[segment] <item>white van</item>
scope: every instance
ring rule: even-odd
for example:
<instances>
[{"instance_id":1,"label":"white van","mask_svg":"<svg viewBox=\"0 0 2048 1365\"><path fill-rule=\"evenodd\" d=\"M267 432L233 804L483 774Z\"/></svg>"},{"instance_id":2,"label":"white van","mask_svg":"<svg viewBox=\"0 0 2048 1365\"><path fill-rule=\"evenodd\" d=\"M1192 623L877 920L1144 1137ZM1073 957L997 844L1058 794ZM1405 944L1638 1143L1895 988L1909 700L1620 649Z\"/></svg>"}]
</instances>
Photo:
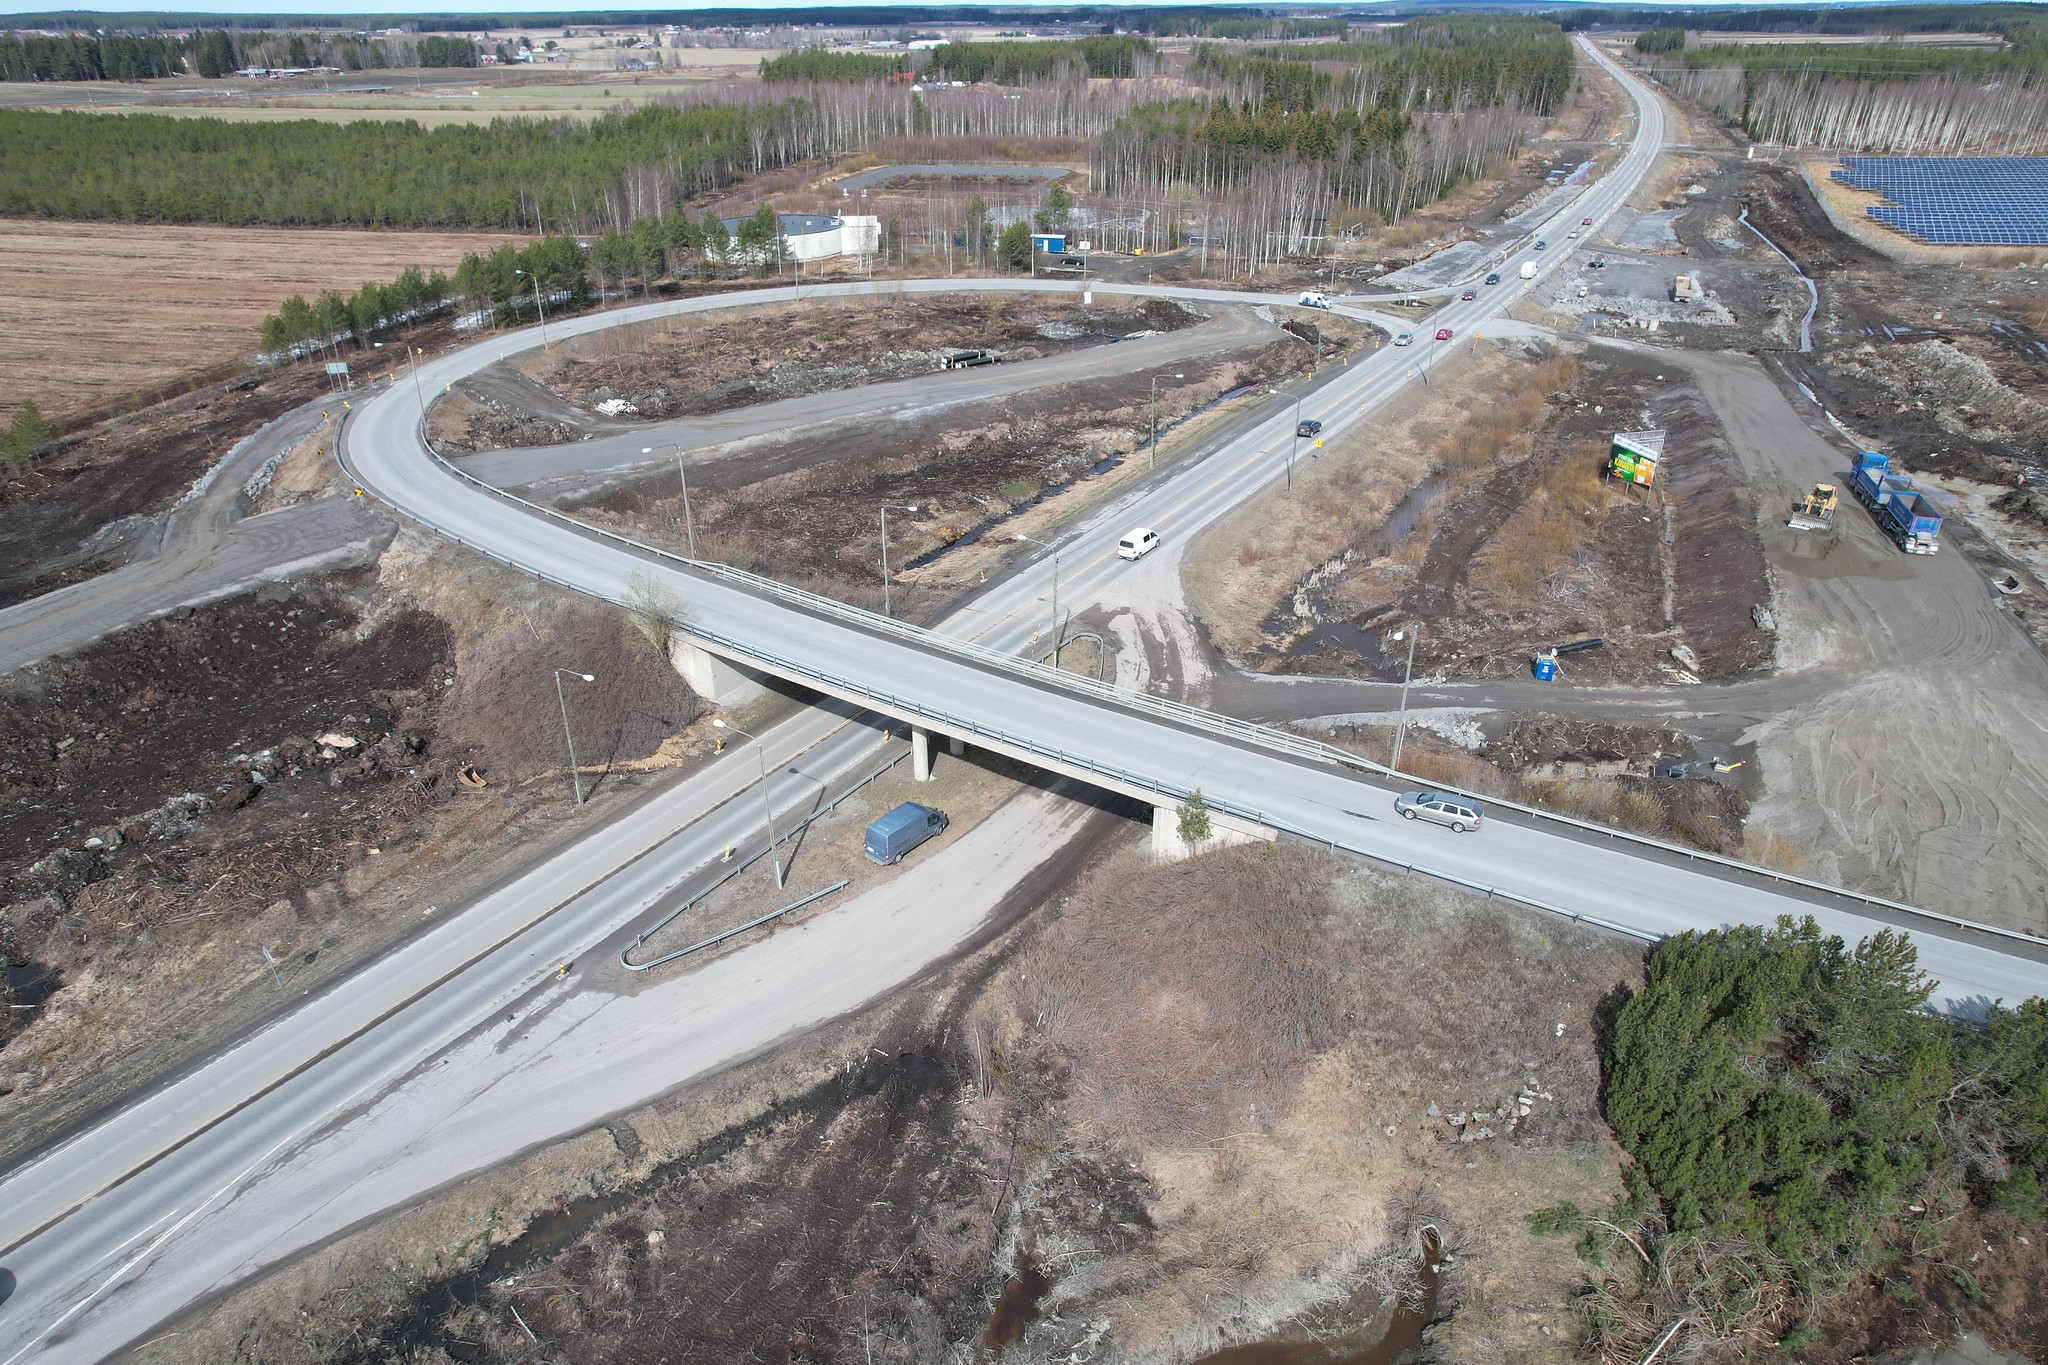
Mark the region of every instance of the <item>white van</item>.
<instances>
[{"instance_id":1,"label":"white van","mask_svg":"<svg viewBox=\"0 0 2048 1365\"><path fill-rule=\"evenodd\" d=\"M1309 291L1301 294L1299 301L1299 306L1321 309L1329 309L1331 305L1327 294L1315 291Z\"/></svg>"},{"instance_id":2,"label":"white van","mask_svg":"<svg viewBox=\"0 0 2048 1365\"><path fill-rule=\"evenodd\" d=\"M1139 528L1130 533L1119 542L1117 553L1120 558L1135 560L1140 558L1158 546L1161 538L1154 530Z\"/></svg>"}]
</instances>

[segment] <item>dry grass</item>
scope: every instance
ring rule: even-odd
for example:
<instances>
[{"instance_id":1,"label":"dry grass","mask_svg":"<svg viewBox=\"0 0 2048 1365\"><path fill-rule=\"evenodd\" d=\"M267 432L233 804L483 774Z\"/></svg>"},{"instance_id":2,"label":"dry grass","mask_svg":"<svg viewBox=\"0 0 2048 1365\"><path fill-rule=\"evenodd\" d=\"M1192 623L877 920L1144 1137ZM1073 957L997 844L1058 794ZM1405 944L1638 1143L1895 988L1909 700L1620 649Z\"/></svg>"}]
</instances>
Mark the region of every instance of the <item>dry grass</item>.
<instances>
[{"instance_id":1,"label":"dry grass","mask_svg":"<svg viewBox=\"0 0 2048 1365\"><path fill-rule=\"evenodd\" d=\"M1257 647L1263 624L1311 570L1374 536L1403 497L1446 460L1469 460L1475 421L1484 423L1485 394L1499 391L1521 361L1490 347L1474 344L1434 370L1430 386L1412 385L1376 416L1330 442L1320 459L1297 464L1295 493L1275 485L1246 502L1202 537L1187 566L1189 598L1219 645L1241 651ZM1467 434L1455 441L1431 436L1447 430Z\"/></svg>"},{"instance_id":2,"label":"dry grass","mask_svg":"<svg viewBox=\"0 0 2048 1365\"><path fill-rule=\"evenodd\" d=\"M1262 848L1192 860L1168 874L1148 869L1141 854L1128 853L1093 871L1073 893L1078 906L1045 931L1020 962L1020 1002L1037 1029L1074 1061L1071 1100L1084 1127L1111 1146L1129 1150L1209 1144L1242 1130L1265 1132L1289 1100L1309 1057L1334 1042L1344 1009L1327 966L1333 946L1328 919L1328 871L1319 856L1303 850ZM1133 963L1143 960L1149 968L1134 977ZM1159 894L1170 879L1173 895Z\"/></svg>"},{"instance_id":3,"label":"dry grass","mask_svg":"<svg viewBox=\"0 0 2048 1365\"><path fill-rule=\"evenodd\" d=\"M1545 583L1577 565L1582 550L1596 533L1614 497L1601 473L1605 449L1597 442L1583 442L1566 452L1539 475L1526 500L1496 533L1473 566L1472 581L1499 611L1517 611L1533 607Z\"/></svg>"},{"instance_id":4,"label":"dry grass","mask_svg":"<svg viewBox=\"0 0 2048 1365\"><path fill-rule=\"evenodd\" d=\"M366 281L388 281L408 265L451 271L463 254L520 239L481 233L410 233L57 223L0 219L0 265L9 285L0 295L0 422L22 398L32 399L53 419L103 410L183 377L238 364L253 356L259 322L292 293L313 294L329 287L351 292ZM365 353L351 357L361 374L373 363Z\"/></svg>"},{"instance_id":5,"label":"dry grass","mask_svg":"<svg viewBox=\"0 0 2048 1365\"><path fill-rule=\"evenodd\" d=\"M1578 1271L1520 1228L1524 1213L1564 1196L1597 1206L1618 1189L1598 1112L1598 1056L1593 1025L1599 1000L1638 973L1639 949L1417 881L1360 873L1318 852L1285 846L1227 849L1163 868L1113 862L1083 883L1018 964L1016 1029L1063 1061L1066 1119L1135 1158L1151 1181L1161 1272L1089 1311L1112 1321L1112 1337L1134 1358L1176 1358L1257 1332L1368 1280L1380 1253L1401 1250L1421 1213L1437 1224L1462 1270L1447 1281L1453 1298L1485 1305L1484 1335L1518 1360L1567 1358L1568 1334L1546 1339L1526 1314L1559 1304ZM1428 1111L1492 1110L1533 1076L1547 1095L1513 1133L1466 1145Z\"/></svg>"}]
</instances>

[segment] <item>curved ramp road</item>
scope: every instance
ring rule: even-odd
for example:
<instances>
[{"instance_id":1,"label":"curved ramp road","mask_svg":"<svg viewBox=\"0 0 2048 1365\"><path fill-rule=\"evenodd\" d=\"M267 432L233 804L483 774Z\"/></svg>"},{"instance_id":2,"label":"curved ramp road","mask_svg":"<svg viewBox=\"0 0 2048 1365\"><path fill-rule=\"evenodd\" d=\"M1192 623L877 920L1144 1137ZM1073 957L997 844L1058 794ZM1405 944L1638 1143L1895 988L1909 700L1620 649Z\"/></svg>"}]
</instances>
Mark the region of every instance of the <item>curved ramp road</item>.
<instances>
[{"instance_id":1,"label":"curved ramp road","mask_svg":"<svg viewBox=\"0 0 2048 1365\"><path fill-rule=\"evenodd\" d=\"M460 478L425 449L419 435L422 411L410 387L392 391L360 408L343 445L364 486L442 532L528 571L618 601L635 575L654 575L684 603L690 630L767 670L955 735L1170 803L1198 787L1224 809L1283 829L1653 934L1741 921L1762 922L1815 908L1809 897L1741 876L1727 879L1626 843L1590 844L1543 821L1501 820L1482 838L1461 840L1386 818L1385 790L1350 773L988 662L926 633L890 628L852 611L818 612L591 533ZM1947 1000L2018 998L2048 986L2048 968L1974 941L1924 937L1923 956ZM1292 415L1277 414L1245 439L1161 485L1153 496L1172 498L1199 490L1211 515L1279 473L1288 450L1261 449ZM1617 169L1539 231L1616 209L1653 160L1662 137L1661 110L1632 80L1641 113L1637 139ZM1383 351L1328 386L1331 401L1349 406L1327 420L1335 431L1408 381L1409 358ZM421 369L425 390L432 393L488 363L499 349L540 343L524 334L444 357ZM1517 277L1514 285L1445 309L1437 321L1463 335L1528 285ZM566 322L555 330L580 333L673 311L671 304ZM1854 940L1880 926L1857 914L1825 905L1816 911L1832 929ZM1231 299L1243 296L1131 286L1119 292ZM999 649L1030 630L1021 622L984 632ZM1090 570L1108 577L1123 563L1103 554ZM901 287L914 291L962 287L952 282L913 282Z\"/></svg>"},{"instance_id":2,"label":"curved ramp road","mask_svg":"<svg viewBox=\"0 0 2048 1365\"><path fill-rule=\"evenodd\" d=\"M718 413L649 424L561 445L488 451L457 458L460 467L486 482L506 488L624 474L669 462L678 451L714 450L709 459L723 458L734 445L842 424L915 421L959 406L1122 373L1167 367L1267 343L1285 334L1244 307L1217 308L1213 317L1177 330L1029 360L930 375L808 395ZM747 308L761 301L754 295L723 295L688 301L692 312ZM1047 282L1049 292L1071 292L1072 286ZM801 291L807 299L821 296L816 286ZM652 461L641 452L651 447L657 452ZM970 280L963 289L981 287Z\"/></svg>"}]
</instances>

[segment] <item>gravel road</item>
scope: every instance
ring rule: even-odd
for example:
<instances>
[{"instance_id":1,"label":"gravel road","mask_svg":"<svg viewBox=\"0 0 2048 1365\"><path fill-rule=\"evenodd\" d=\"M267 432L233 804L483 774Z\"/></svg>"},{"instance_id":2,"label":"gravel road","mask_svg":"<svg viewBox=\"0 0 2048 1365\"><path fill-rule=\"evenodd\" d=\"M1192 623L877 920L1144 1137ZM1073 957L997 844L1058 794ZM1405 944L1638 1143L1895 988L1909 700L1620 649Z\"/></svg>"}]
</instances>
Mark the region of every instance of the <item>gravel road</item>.
<instances>
[{"instance_id":1,"label":"gravel road","mask_svg":"<svg viewBox=\"0 0 2048 1365\"><path fill-rule=\"evenodd\" d=\"M265 463L320 428L334 399L324 398L286 413L237 445L213 471L203 491L166 515L155 543L127 565L0 611L0 675L180 608L226 597L264 582L339 569L375 559L396 530L391 518L362 499L326 498L251 517L245 515L244 485Z\"/></svg>"}]
</instances>

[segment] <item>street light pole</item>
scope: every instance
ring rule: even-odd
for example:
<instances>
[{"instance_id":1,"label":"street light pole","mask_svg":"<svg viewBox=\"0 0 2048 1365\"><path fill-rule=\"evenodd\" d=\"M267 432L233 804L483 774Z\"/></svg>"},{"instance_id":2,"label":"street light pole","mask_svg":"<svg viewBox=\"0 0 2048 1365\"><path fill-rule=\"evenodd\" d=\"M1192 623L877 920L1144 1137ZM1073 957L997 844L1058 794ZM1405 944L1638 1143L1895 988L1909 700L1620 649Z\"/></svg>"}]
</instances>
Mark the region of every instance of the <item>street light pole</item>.
<instances>
[{"instance_id":1,"label":"street light pole","mask_svg":"<svg viewBox=\"0 0 2048 1365\"><path fill-rule=\"evenodd\" d=\"M690 558L695 559L697 555L694 538L694 526L685 468L683 446L678 442L676 449L676 459L681 486L688 541L688 550ZM644 457L654 455L654 448L643 448L642 453Z\"/></svg>"},{"instance_id":2,"label":"street light pole","mask_svg":"<svg viewBox=\"0 0 2048 1365\"><path fill-rule=\"evenodd\" d=\"M1291 492L1293 457L1297 449L1300 436L1301 407L1306 387L1297 391L1294 431L1288 448L1286 482L1287 489ZM1314 345L1297 333L1289 332L1311 349L1311 366L1303 385L1313 382L1318 355Z\"/></svg>"},{"instance_id":3,"label":"street light pole","mask_svg":"<svg viewBox=\"0 0 2048 1365\"><path fill-rule=\"evenodd\" d=\"M533 283L541 330L543 336L544 348L549 347L545 321L545 313L538 276L532 272L527 272L520 269L515 269L515 275L526 275Z\"/></svg>"},{"instance_id":4,"label":"street light pole","mask_svg":"<svg viewBox=\"0 0 2048 1365\"><path fill-rule=\"evenodd\" d=\"M1412 672L1416 643L1419 638L1420 628L1418 624L1411 626L1409 633L1407 659L1400 699L1396 733L1393 743L1389 767L1398 770L1405 734L1405 715L1409 686L1412 679Z\"/></svg>"},{"instance_id":5,"label":"street light pole","mask_svg":"<svg viewBox=\"0 0 2048 1365\"><path fill-rule=\"evenodd\" d=\"M1291 491L1292 485L1292 470L1293 456L1297 450L1300 437L1300 416L1303 394L1298 391L1295 408L1293 433L1288 450L1286 487Z\"/></svg>"},{"instance_id":6,"label":"street light pole","mask_svg":"<svg viewBox=\"0 0 2048 1365\"><path fill-rule=\"evenodd\" d=\"M1159 432L1157 421L1157 386L1160 376L1155 375L1151 382L1151 438L1148 444L1148 472L1155 467L1156 450ZM1171 377L1177 381L1185 378L1185 374L1177 373Z\"/></svg>"},{"instance_id":7,"label":"street light pole","mask_svg":"<svg viewBox=\"0 0 2048 1365\"><path fill-rule=\"evenodd\" d=\"M1021 534L1015 534L1013 540L1035 544L1050 551L1052 559L1052 581L1051 604L1054 639L1052 658L1054 669L1058 668L1062 632L1058 608L1059 564L1059 551L1057 547L1045 541Z\"/></svg>"},{"instance_id":8,"label":"street light pole","mask_svg":"<svg viewBox=\"0 0 2048 1365\"><path fill-rule=\"evenodd\" d=\"M580 773L574 748L564 690L562 686L562 676L566 672L588 683L596 682L594 675L556 668L553 673L563 720L576 803L579 807L586 801L580 781Z\"/></svg>"},{"instance_id":9,"label":"street light pole","mask_svg":"<svg viewBox=\"0 0 2048 1365\"><path fill-rule=\"evenodd\" d=\"M765 744L758 738L721 718L712 721L714 728L730 729L755 743L760 767L760 783L768 831L769 847L774 863L778 890L785 887L785 875L779 852L779 842L776 835L773 813L767 790L767 773L765 761Z\"/></svg>"},{"instance_id":10,"label":"street light pole","mask_svg":"<svg viewBox=\"0 0 2048 1365\"><path fill-rule=\"evenodd\" d=\"M892 616L891 587L887 555L887 510L907 511L914 514L919 511L918 505L885 504L881 505L880 513L881 521L881 566L885 603L885 617Z\"/></svg>"},{"instance_id":11,"label":"street light pole","mask_svg":"<svg viewBox=\"0 0 2048 1365\"><path fill-rule=\"evenodd\" d=\"M412 376L415 383L416 395L421 411L423 424L426 416L426 407L418 374L417 355L421 353L420 348L408 346L409 358L411 364Z\"/></svg>"}]
</instances>

